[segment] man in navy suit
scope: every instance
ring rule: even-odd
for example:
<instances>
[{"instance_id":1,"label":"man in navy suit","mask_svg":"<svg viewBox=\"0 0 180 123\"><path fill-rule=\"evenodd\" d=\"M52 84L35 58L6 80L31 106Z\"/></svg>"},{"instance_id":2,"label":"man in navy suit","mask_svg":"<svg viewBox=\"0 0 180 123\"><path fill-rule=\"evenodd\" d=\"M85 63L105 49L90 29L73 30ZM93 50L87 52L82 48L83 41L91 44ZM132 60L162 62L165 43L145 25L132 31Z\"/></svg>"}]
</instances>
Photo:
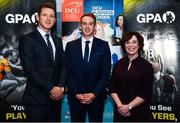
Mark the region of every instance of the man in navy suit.
<instances>
[{"instance_id":1,"label":"man in navy suit","mask_svg":"<svg viewBox=\"0 0 180 123\"><path fill-rule=\"evenodd\" d=\"M25 74L27 78L27 84L25 90L23 99L26 106L26 111L27 109L28 117L27 115L29 121L60 121L61 103L61 97L63 96L64 86L66 79L66 73L63 49L61 40L51 33L50 29L54 26L56 20L55 13L55 6L51 3L47 2L40 5L38 12L37 18L38 24L37 29L32 32L25 35L21 38L19 45L19 51L22 64Z\"/></svg>"},{"instance_id":2,"label":"man in navy suit","mask_svg":"<svg viewBox=\"0 0 180 123\"><path fill-rule=\"evenodd\" d=\"M111 62L111 58L110 51L108 43L102 40L95 37L94 36L94 32L96 28L96 17L91 13L87 13L82 16L80 20L80 27L82 31L82 37L76 40L69 42L66 47L66 51L65 51L67 59L68 65L68 83L67 81L68 89L68 101L69 101L71 121L74 122L85 122L86 120L86 113L88 116L88 118L90 122L102 122L103 116L104 106L104 102L106 98L106 86L109 79Z\"/></svg>"}]
</instances>

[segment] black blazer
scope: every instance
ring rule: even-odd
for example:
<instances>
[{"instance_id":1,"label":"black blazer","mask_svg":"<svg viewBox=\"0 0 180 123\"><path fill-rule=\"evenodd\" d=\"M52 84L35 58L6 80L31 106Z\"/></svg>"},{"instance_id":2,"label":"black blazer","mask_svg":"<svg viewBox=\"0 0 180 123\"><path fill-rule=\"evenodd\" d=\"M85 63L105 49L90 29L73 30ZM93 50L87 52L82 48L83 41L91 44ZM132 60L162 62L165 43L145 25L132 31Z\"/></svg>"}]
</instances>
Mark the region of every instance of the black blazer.
<instances>
[{"instance_id":1,"label":"black blazer","mask_svg":"<svg viewBox=\"0 0 180 123\"><path fill-rule=\"evenodd\" d=\"M64 86L66 79L66 72L64 54L61 40L57 38L58 37L52 35L52 36L56 49L55 61L54 64L50 57L50 53L48 52L48 48L43 38L40 33L36 30L32 32L23 36L20 40L19 47L19 51L20 57L25 74L27 78L27 83L24 94L24 99L25 103L34 104L46 104L52 102L53 100L49 98L49 93L53 86Z\"/></svg>"},{"instance_id":2,"label":"black blazer","mask_svg":"<svg viewBox=\"0 0 180 123\"><path fill-rule=\"evenodd\" d=\"M67 83L69 91L69 94L72 95L80 93L94 93L98 96L104 94L108 80L109 80L110 71L111 67L111 59L110 50L107 42L106 42L94 37L90 56L89 63L87 64L84 63L83 60L81 44L81 38L78 39L74 41L68 43L66 47L66 51L65 52L68 64L68 81Z\"/></svg>"}]
</instances>

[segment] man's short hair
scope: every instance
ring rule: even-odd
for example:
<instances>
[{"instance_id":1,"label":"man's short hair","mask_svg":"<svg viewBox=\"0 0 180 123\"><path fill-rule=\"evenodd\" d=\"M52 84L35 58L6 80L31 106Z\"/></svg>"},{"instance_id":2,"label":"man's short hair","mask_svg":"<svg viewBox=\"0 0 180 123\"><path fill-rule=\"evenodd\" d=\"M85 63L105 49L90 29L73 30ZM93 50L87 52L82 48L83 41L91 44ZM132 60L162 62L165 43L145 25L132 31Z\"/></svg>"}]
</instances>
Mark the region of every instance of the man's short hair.
<instances>
[{"instance_id":1,"label":"man's short hair","mask_svg":"<svg viewBox=\"0 0 180 123\"><path fill-rule=\"evenodd\" d=\"M50 2L45 2L41 4L40 5L38 9L38 15L40 15L42 8L48 8L53 9L56 14L56 9L54 4Z\"/></svg>"},{"instance_id":2,"label":"man's short hair","mask_svg":"<svg viewBox=\"0 0 180 123\"><path fill-rule=\"evenodd\" d=\"M96 23L96 16L92 13L87 13L83 15L80 20L80 23L82 23L82 18L86 16L92 17L94 20L95 25Z\"/></svg>"}]
</instances>

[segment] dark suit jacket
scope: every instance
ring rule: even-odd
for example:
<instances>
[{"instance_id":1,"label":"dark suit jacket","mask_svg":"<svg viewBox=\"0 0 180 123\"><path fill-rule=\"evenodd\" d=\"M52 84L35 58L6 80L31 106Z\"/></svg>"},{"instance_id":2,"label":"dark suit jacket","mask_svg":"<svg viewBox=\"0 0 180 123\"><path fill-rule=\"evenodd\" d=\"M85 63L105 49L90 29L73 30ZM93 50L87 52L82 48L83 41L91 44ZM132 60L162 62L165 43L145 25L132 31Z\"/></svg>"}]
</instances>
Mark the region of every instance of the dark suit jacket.
<instances>
[{"instance_id":1,"label":"dark suit jacket","mask_svg":"<svg viewBox=\"0 0 180 123\"><path fill-rule=\"evenodd\" d=\"M20 40L19 47L19 51L21 62L27 78L27 83L24 94L24 99L25 103L32 104L47 104L53 101L53 100L49 98L49 93L53 86L64 86L66 79L66 72L63 49L61 40L56 37L52 35L53 40L56 48L56 53L55 60L54 64L50 57L50 52L49 54L48 48L43 38L40 33L36 30L32 32L23 36Z\"/></svg>"},{"instance_id":2,"label":"dark suit jacket","mask_svg":"<svg viewBox=\"0 0 180 123\"><path fill-rule=\"evenodd\" d=\"M109 79L111 64L111 59L110 50L107 42L106 42L94 37L90 56L89 63L87 64L84 63L83 60L81 44L81 38L78 39L74 41L68 43L66 47L66 54L68 65L68 81L67 83L69 91L69 94L72 95L80 93L94 93L98 96L99 95L105 94L105 91L107 83Z\"/></svg>"}]
</instances>

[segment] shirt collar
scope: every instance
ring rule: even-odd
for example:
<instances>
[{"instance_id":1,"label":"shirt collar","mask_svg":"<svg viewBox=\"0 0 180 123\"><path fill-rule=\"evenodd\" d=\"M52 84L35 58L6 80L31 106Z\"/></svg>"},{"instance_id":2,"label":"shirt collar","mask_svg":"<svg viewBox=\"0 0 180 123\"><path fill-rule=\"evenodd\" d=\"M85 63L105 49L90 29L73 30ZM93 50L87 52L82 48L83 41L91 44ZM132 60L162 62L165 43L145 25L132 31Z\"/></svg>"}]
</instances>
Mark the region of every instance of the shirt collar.
<instances>
[{"instance_id":1,"label":"shirt collar","mask_svg":"<svg viewBox=\"0 0 180 123\"><path fill-rule=\"evenodd\" d=\"M90 43L91 45L93 41L93 37L92 37L89 39L88 40L83 37L81 38L83 43L85 43L85 41L90 41Z\"/></svg>"},{"instance_id":2,"label":"shirt collar","mask_svg":"<svg viewBox=\"0 0 180 123\"><path fill-rule=\"evenodd\" d=\"M43 38L46 34L50 34L50 30L49 32L46 32L39 27L37 27L37 29L42 36Z\"/></svg>"}]
</instances>

